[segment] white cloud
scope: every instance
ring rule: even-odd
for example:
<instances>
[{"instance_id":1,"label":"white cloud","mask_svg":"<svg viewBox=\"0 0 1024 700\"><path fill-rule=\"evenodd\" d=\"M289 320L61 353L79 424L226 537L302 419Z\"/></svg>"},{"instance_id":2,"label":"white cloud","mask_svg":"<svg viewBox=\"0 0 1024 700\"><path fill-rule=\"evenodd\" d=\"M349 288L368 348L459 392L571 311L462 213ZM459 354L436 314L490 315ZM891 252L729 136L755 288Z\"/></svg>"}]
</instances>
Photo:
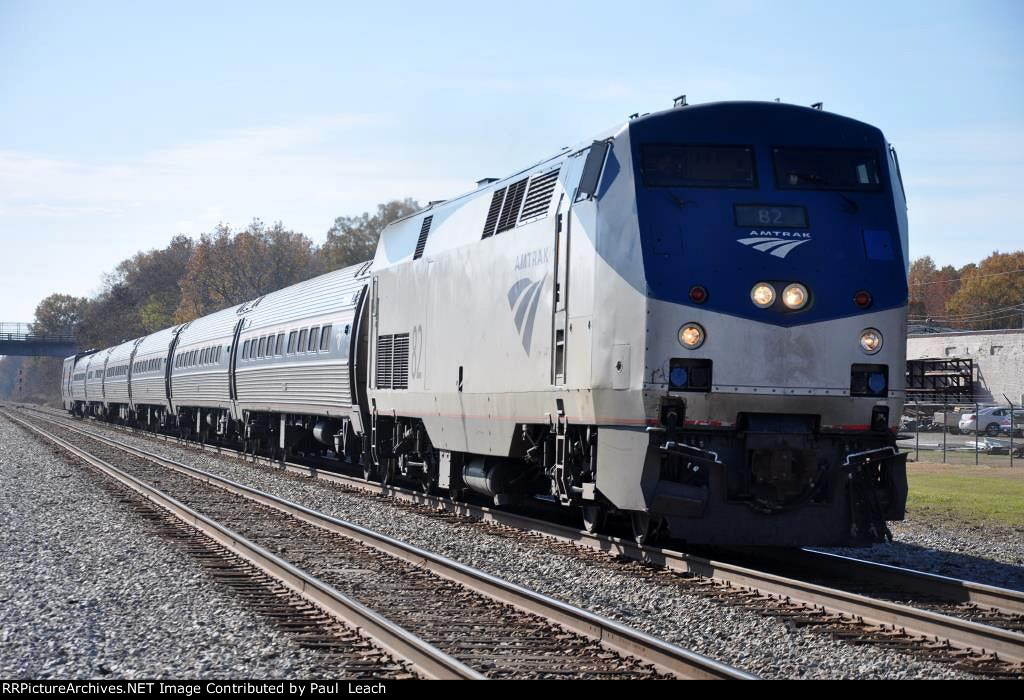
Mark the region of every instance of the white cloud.
<instances>
[{"instance_id":1,"label":"white cloud","mask_svg":"<svg viewBox=\"0 0 1024 700\"><path fill-rule=\"evenodd\" d=\"M252 215L284 219L286 224L299 227L310 220L309 214L325 207L338 214L370 205L389 196L433 197L441 190L447 196L472 184L458 178L433 178L438 164L416 160L418 152L387 147L375 142L394 122L379 115L352 114L316 118L292 124L245 129L202 141L163 148L126 161L98 163L54 159L21 152L0 152L0 216L22 219L93 216L133 217L144 211L174 212L173 218L154 218L148 225L165 233L172 222L188 227L189 234L204 230L226 217L244 224ZM330 225L330 217L320 218L322 229ZM396 172L409 174L400 179L392 177ZM378 151L370 155L368 143Z\"/></svg>"}]
</instances>

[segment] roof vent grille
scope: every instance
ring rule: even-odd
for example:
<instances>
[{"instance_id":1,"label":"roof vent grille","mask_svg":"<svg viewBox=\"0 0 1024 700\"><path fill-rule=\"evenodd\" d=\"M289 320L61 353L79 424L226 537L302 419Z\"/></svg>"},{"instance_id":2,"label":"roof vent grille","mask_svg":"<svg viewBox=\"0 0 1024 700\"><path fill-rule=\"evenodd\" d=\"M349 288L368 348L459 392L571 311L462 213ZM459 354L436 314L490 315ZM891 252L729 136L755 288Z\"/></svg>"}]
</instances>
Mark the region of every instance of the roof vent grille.
<instances>
[{"instance_id":1,"label":"roof vent grille","mask_svg":"<svg viewBox=\"0 0 1024 700\"><path fill-rule=\"evenodd\" d=\"M482 239L490 236L494 233L494 229L497 222L507 188L502 188L497 190L493 193L483 231Z\"/></svg>"},{"instance_id":2,"label":"roof vent grille","mask_svg":"<svg viewBox=\"0 0 1024 700\"><path fill-rule=\"evenodd\" d=\"M428 216L423 219L413 258L414 260L421 258L424 252L426 242L431 228L433 216Z\"/></svg>"},{"instance_id":3,"label":"roof vent grille","mask_svg":"<svg viewBox=\"0 0 1024 700\"><path fill-rule=\"evenodd\" d=\"M524 178L508 186L508 192L504 202L495 233L499 233L514 228L518 220L520 210L525 194L528 178Z\"/></svg>"},{"instance_id":4,"label":"roof vent grille","mask_svg":"<svg viewBox=\"0 0 1024 700\"><path fill-rule=\"evenodd\" d=\"M520 217L520 221L526 220L547 215L559 173L559 168L547 173L534 176L530 182L530 186L523 207Z\"/></svg>"}]
</instances>

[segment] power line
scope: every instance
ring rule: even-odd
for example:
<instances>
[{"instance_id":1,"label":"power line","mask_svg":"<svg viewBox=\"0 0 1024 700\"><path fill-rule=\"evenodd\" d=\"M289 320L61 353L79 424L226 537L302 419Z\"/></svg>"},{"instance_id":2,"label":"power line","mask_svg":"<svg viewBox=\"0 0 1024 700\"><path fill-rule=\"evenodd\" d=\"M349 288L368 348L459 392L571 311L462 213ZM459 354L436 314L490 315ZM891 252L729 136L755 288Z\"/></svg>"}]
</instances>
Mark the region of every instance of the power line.
<instances>
[{"instance_id":1,"label":"power line","mask_svg":"<svg viewBox=\"0 0 1024 700\"><path fill-rule=\"evenodd\" d=\"M964 279L978 279L990 277L1017 273L1024 272L1024 268L1015 270L981 275L967 275L955 278L922 282L915 282L910 285L913 286L922 286L943 283L960 281Z\"/></svg>"},{"instance_id":2,"label":"power line","mask_svg":"<svg viewBox=\"0 0 1024 700\"><path fill-rule=\"evenodd\" d=\"M1021 313L1015 313L975 320L959 320L947 322L952 325L958 325L977 323L989 323L1005 319L1017 319L1021 318ZM927 321L908 319L908 324L920 325L924 325ZM941 323L943 319L929 319L927 320L936 323ZM989 330L996 330L994 329L986 329Z\"/></svg>"},{"instance_id":3,"label":"power line","mask_svg":"<svg viewBox=\"0 0 1024 700\"><path fill-rule=\"evenodd\" d=\"M957 314L936 314L932 315L926 314L922 316L913 316L909 318L915 319L948 320L983 318L989 316L1011 310L1024 310L1024 303L1020 304L1014 304L983 311L973 313Z\"/></svg>"}]
</instances>

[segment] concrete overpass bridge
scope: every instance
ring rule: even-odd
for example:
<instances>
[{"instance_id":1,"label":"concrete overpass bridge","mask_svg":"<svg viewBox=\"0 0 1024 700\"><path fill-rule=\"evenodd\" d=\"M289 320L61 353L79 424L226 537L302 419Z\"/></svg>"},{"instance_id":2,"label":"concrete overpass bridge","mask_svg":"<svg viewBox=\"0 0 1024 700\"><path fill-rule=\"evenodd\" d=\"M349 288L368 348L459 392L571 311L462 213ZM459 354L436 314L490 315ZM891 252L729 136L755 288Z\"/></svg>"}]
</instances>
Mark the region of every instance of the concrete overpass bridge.
<instances>
[{"instance_id":1,"label":"concrete overpass bridge","mask_svg":"<svg viewBox=\"0 0 1024 700\"><path fill-rule=\"evenodd\" d=\"M78 346L71 334L43 334L34 332L30 324L22 323L0 323L0 355L23 356L44 356L64 358L77 352Z\"/></svg>"}]
</instances>

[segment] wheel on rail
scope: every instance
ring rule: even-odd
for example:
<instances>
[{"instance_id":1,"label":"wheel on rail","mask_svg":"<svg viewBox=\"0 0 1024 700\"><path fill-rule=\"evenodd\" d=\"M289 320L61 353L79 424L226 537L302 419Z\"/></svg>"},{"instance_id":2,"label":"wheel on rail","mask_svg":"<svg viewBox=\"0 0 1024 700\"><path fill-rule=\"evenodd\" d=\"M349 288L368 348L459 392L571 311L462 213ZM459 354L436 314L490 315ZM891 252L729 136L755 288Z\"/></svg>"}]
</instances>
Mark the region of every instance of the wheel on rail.
<instances>
[{"instance_id":1,"label":"wheel on rail","mask_svg":"<svg viewBox=\"0 0 1024 700\"><path fill-rule=\"evenodd\" d=\"M437 480L428 474L423 476L419 479L418 483L420 491L425 495L431 495L435 492L437 485Z\"/></svg>"},{"instance_id":2,"label":"wheel on rail","mask_svg":"<svg viewBox=\"0 0 1024 700\"><path fill-rule=\"evenodd\" d=\"M649 543L654 537L656 530L656 523L649 513L640 511L630 511L630 521L634 539L638 544L642 546Z\"/></svg>"},{"instance_id":3,"label":"wheel on rail","mask_svg":"<svg viewBox=\"0 0 1024 700\"><path fill-rule=\"evenodd\" d=\"M396 476L395 459L383 459L379 469L378 479L382 486L393 486Z\"/></svg>"},{"instance_id":4,"label":"wheel on rail","mask_svg":"<svg viewBox=\"0 0 1024 700\"><path fill-rule=\"evenodd\" d=\"M593 503L581 505L581 512L584 530L591 534L596 534L605 532L607 528L608 511L602 504Z\"/></svg>"},{"instance_id":5,"label":"wheel on rail","mask_svg":"<svg viewBox=\"0 0 1024 700\"><path fill-rule=\"evenodd\" d=\"M377 469L370 459L367 456L362 463L362 473L365 481L377 481Z\"/></svg>"}]
</instances>

